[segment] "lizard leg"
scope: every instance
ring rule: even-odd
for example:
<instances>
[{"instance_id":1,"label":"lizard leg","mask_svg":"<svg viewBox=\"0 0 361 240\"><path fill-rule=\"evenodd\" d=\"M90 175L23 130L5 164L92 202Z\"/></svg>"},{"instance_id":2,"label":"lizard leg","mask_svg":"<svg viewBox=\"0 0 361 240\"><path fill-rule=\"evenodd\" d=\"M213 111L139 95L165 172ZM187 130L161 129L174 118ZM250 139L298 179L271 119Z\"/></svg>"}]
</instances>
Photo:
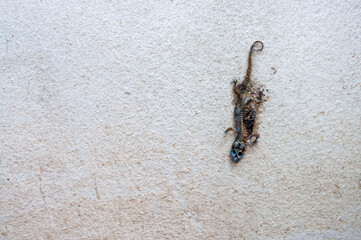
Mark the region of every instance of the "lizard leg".
<instances>
[{"instance_id":1,"label":"lizard leg","mask_svg":"<svg viewBox=\"0 0 361 240\"><path fill-rule=\"evenodd\" d=\"M237 82L238 81L236 77L234 77L232 81L232 82L234 85L235 86L236 86Z\"/></svg>"},{"instance_id":2,"label":"lizard leg","mask_svg":"<svg viewBox=\"0 0 361 240\"><path fill-rule=\"evenodd\" d=\"M231 128L226 129L225 133L228 134L228 132L233 131L231 132L235 132L234 128L230 127Z\"/></svg>"},{"instance_id":3,"label":"lizard leg","mask_svg":"<svg viewBox=\"0 0 361 240\"><path fill-rule=\"evenodd\" d=\"M254 146L257 142L258 138L260 137L259 134L252 134L247 137L247 142L250 146Z\"/></svg>"},{"instance_id":4,"label":"lizard leg","mask_svg":"<svg viewBox=\"0 0 361 240\"><path fill-rule=\"evenodd\" d=\"M262 101L262 99L264 95L263 91L264 93L264 89L259 89L257 94L256 95L256 99L255 99L257 103L261 103Z\"/></svg>"},{"instance_id":5,"label":"lizard leg","mask_svg":"<svg viewBox=\"0 0 361 240\"><path fill-rule=\"evenodd\" d=\"M232 82L233 84L233 91L235 95L239 96L240 94L240 92L237 86L237 82L238 82L237 78L234 77Z\"/></svg>"}]
</instances>

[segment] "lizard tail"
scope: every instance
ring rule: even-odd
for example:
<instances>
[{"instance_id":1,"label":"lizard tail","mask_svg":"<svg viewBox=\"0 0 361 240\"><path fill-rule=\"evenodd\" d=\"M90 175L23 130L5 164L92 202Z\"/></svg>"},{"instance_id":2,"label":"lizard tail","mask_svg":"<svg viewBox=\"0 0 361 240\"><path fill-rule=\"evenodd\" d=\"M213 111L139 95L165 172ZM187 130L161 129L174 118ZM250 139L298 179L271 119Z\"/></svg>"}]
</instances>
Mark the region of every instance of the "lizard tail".
<instances>
[{"instance_id":1,"label":"lizard tail","mask_svg":"<svg viewBox=\"0 0 361 240\"><path fill-rule=\"evenodd\" d=\"M264 46L262 42L260 41L255 41L252 45L249 52L248 63L248 65L246 77L247 82L249 81L252 69L252 55L253 51L262 51Z\"/></svg>"}]
</instances>

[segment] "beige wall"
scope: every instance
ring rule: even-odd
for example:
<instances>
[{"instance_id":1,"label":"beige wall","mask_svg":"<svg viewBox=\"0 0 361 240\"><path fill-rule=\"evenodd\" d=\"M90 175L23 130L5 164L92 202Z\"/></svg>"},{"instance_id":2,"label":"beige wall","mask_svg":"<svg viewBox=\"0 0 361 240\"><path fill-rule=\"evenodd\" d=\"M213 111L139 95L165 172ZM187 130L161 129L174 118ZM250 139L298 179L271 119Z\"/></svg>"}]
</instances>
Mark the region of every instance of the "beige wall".
<instances>
[{"instance_id":1,"label":"beige wall","mask_svg":"<svg viewBox=\"0 0 361 240\"><path fill-rule=\"evenodd\" d=\"M361 239L361 208L360 65L361 11L359 1L214 1L210 0L190 1L177 0L157 1L85 1L36 0L30 1L2 1L0 5L0 64L1 130L0 222L0 238L5 239ZM262 40L266 48L254 57L253 79L270 91L259 117L259 144L248 152L242 162L235 164L230 163L229 152L233 136L224 134L224 130L233 124L233 113L231 81L234 76L242 78L245 73L248 48L256 40Z\"/></svg>"}]
</instances>

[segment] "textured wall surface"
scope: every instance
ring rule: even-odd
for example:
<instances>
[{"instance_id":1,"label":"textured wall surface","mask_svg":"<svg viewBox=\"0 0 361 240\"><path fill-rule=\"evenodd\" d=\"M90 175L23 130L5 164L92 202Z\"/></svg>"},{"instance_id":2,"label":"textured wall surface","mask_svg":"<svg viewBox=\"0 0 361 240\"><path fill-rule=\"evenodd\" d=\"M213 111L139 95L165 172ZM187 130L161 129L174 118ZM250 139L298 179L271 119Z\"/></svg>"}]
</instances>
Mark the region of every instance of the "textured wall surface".
<instances>
[{"instance_id":1,"label":"textured wall surface","mask_svg":"<svg viewBox=\"0 0 361 240\"><path fill-rule=\"evenodd\" d=\"M361 239L361 94L361 46L361 8L359 0L313 1L220 1L210 0L190 1L178 0L122 1L0 0L0 6L0 98L0 148L0 238L5 239ZM253 80L268 88L268 101L264 103L259 118L260 143L248 151L241 163L230 163L229 152L234 136L224 134L224 130L233 125L233 113L231 81L234 76L242 78L246 69L248 49L255 40L264 41L265 49L254 57Z\"/></svg>"}]
</instances>

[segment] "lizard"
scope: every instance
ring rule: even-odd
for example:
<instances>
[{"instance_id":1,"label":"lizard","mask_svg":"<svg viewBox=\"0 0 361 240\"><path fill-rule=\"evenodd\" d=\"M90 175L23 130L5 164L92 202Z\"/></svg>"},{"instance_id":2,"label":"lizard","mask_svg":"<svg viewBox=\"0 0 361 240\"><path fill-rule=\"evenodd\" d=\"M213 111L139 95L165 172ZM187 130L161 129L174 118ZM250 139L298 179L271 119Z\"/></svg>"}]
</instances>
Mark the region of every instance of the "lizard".
<instances>
[{"instance_id":1,"label":"lizard","mask_svg":"<svg viewBox=\"0 0 361 240\"><path fill-rule=\"evenodd\" d=\"M237 78L233 78L233 92L235 96L235 103L234 114L235 128L229 128L224 132L234 131L236 135L235 139L232 145L230 153L231 160L236 163L240 161L243 157L245 153L247 146L253 146L257 141L260 135L252 132L255 124L256 114L259 107L262 102L263 90L259 89L255 91L253 84L251 80L252 64L252 58L253 52L258 51L262 51L264 44L260 41L255 41L252 45L249 51L248 58L248 66L246 74L243 81L238 84Z\"/></svg>"}]
</instances>

